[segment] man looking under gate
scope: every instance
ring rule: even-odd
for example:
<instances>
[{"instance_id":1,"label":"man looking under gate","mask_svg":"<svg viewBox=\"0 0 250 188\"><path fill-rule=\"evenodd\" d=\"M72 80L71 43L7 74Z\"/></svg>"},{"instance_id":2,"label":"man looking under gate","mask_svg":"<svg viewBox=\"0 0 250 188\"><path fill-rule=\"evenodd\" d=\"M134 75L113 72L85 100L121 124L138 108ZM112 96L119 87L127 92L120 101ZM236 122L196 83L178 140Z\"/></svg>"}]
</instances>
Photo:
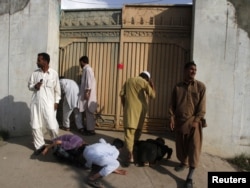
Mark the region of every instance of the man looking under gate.
<instances>
[{"instance_id":1,"label":"man looking under gate","mask_svg":"<svg viewBox=\"0 0 250 188\"><path fill-rule=\"evenodd\" d=\"M70 116L72 113L73 111L74 116L75 124L78 130L82 133L84 130L82 120L82 113L79 112L78 105L79 86L78 85L74 80L63 78L65 77L60 77L60 80L59 80L61 88L63 95L63 122L62 129L68 131L70 131Z\"/></svg>"},{"instance_id":2,"label":"man looking under gate","mask_svg":"<svg viewBox=\"0 0 250 188\"><path fill-rule=\"evenodd\" d=\"M120 93L122 104L124 108L123 112L123 123L125 136L124 138L126 147L129 153L128 160L125 165L130 165L128 164L134 162L133 153L134 142L138 141L141 135L145 117L146 115L148 106L147 101L147 96L152 97L150 98L155 98L155 92L153 83L150 78L150 73L144 70L139 76L128 79L124 84Z\"/></svg>"}]
</instances>

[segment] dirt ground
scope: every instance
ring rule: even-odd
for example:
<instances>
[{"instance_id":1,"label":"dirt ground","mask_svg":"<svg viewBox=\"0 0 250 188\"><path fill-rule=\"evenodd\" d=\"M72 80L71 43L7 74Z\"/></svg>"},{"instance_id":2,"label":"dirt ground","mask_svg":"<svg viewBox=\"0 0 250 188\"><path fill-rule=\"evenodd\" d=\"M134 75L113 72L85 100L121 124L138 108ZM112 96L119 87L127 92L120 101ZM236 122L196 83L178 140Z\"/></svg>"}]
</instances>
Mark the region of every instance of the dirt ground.
<instances>
[{"instance_id":1,"label":"dirt ground","mask_svg":"<svg viewBox=\"0 0 250 188\"><path fill-rule=\"evenodd\" d=\"M81 188L90 187L85 181L90 171L79 167L74 166L57 161L50 151L46 156L34 156L33 153L34 148L32 142L32 136L27 136L12 138L4 142L0 142L0 170L1 168L0 185L3 188L14 188L18 187L33 188L64 188L68 187ZM170 160L163 159L159 165L152 167L139 167L132 165L126 168L121 166L121 168L127 170L127 175L110 174L109 176L103 178L102 181L106 188L182 188L189 169L177 173L174 168L178 163L175 154L173 135L170 133L165 133L159 136L164 137L166 144L173 149L173 154ZM207 180L208 172L215 172L219 171L234 172L238 170L225 160L215 156L203 152L201 156L201 161L199 166L194 173L194 188L206 188L208 183ZM123 139L123 132L97 130L97 134L93 136L80 136L89 143L95 143L101 138L103 138L110 142L115 138L119 138ZM143 134L141 139L154 138L160 135L148 134ZM60 135L65 134L79 134L75 132L67 132L60 130ZM47 133L44 138L49 139Z\"/></svg>"}]
</instances>

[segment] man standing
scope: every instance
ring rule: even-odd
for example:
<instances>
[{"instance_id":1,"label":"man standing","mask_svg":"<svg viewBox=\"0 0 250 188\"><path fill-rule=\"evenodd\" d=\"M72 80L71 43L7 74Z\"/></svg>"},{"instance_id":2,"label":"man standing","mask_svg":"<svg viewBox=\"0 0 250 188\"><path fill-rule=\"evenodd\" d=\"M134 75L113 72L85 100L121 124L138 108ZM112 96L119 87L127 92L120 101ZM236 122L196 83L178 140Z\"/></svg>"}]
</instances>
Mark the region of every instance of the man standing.
<instances>
[{"instance_id":1,"label":"man standing","mask_svg":"<svg viewBox=\"0 0 250 188\"><path fill-rule=\"evenodd\" d=\"M82 74L80 90L79 99L79 108L80 112L84 112L85 110L86 118L86 130L85 135L95 135L95 113L97 109L97 105L96 86L96 80L95 78L93 69L91 68L89 64L89 60L87 56L82 56L79 60L80 65L83 70Z\"/></svg>"},{"instance_id":2,"label":"man standing","mask_svg":"<svg viewBox=\"0 0 250 188\"><path fill-rule=\"evenodd\" d=\"M49 68L50 56L46 53L39 53L37 59L37 64L38 68L32 74L29 80L28 85L29 90L33 91L30 108L31 110L31 122L30 122L32 129L32 133L34 141L34 145L36 150L33 154L38 155L43 151L45 147L45 143L43 133L43 126L46 127L52 139L58 137L58 130L59 126L56 117L56 111L58 107L59 102L61 98L61 91L59 81L58 74L54 69Z\"/></svg>"},{"instance_id":3,"label":"man standing","mask_svg":"<svg viewBox=\"0 0 250 188\"><path fill-rule=\"evenodd\" d=\"M177 157L181 164L174 169L177 171L181 171L189 166L189 172L187 176L185 185L184 187L188 188L192 188L193 186L192 176L194 171L198 164L200 156L202 144L202 119L204 118L206 110L206 89L205 85L201 81L195 80L196 70L196 65L193 61L186 63L184 70L184 81L179 83L175 86L173 90L171 102L169 110L170 120L170 129L175 131L176 137L176 151Z\"/></svg>"},{"instance_id":4,"label":"man standing","mask_svg":"<svg viewBox=\"0 0 250 188\"><path fill-rule=\"evenodd\" d=\"M60 84L62 91L64 95L63 104L63 129L67 131L71 130L70 129L70 116L73 111L74 113L75 123L78 130L81 132L85 129L83 129L82 120L82 113L79 112L78 105L79 86L77 84L74 80L64 78L60 78Z\"/></svg>"},{"instance_id":5,"label":"man standing","mask_svg":"<svg viewBox=\"0 0 250 188\"><path fill-rule=\"evenodd\" d=\"M154 86L150 78L150 73L144 70L140 75L136 77L130 78L125 82L121 90L120 95L123 107L124 107L123 114L123 123L125 136L124 138L126 147L129 153L127 166L130 162L134 162L133 157L133 150L134 142L138 141L141 135L145 117L146 115L148 106L147 101L147 96L152 97L150 98L155 98L155 93Z\"/></svg>"}]
</instances>

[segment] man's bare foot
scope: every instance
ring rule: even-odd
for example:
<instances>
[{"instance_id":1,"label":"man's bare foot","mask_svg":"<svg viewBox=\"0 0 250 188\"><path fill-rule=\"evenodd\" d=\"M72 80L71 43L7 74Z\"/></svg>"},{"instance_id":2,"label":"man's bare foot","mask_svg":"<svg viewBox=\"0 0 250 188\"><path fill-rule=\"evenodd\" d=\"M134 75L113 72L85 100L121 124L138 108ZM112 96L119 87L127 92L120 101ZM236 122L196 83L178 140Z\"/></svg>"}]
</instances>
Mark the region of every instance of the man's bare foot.
<instances>
[{"instance_id":1,"label":"man's bare foot","mask_svg":"<svg viewBox=\"0 0 250 188\"><path fill-rule=\"evenodd\" d=\"M127 171L122 169L118 169L114 171L114 173L122 175L126 175L127 173Z\"/></svg>"}]
</instances>

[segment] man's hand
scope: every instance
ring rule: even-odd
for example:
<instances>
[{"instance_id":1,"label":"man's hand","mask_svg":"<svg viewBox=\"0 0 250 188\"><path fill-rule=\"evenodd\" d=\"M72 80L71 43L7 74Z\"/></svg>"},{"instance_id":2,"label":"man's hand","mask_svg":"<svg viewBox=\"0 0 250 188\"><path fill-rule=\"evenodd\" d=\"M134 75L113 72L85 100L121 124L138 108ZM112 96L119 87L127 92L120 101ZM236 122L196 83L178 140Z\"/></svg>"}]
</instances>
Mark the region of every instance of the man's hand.
<instances>
[{"instance_id":1,"label":"man's hand","mask_svg":"<svg viewBox=\"0 0 250 188\"><path fill-rule=\"evenodd\" d=\"M42 84L42 82L39 82L34 86L36 90L40 90L40 88Z\"/></svg>"},{"instance_id":2,"label":"man's hand","mask_svg":"<svg viewBox=\"0 0 250 188\"><path fill-rule=\"evenodd\" d=\"M194 121L192 124L192 128L198 128L199 126L199 122Z\"/></svg>"},{"instance_id":3,"label":"man's hand","mask_svg":"<svg viewBox=\"0 0 250 188\"><path fill-rule=\"evenodd\" d=\"M154 90L154 85L152 79L151 79L148 81L150 85Z\"/></svg>"},{"instance_id":4,"label":"man's hand","mask_svg":"<svg viewBox=\"0 0 250 188\"><path fill-rule=\"evenodd\" d=\"M84 96L84 100L89 100L90 96L90 94L91 90L85 90Z\"/></svg>"},{"instance_id":5,"label":"man's hand","mask_svg":"<svg viewBox=\"0 0 250 188\"><path fill-rule=\"evenodd\" d=\"M57 110L58 108L58 103L55 103L54 106L54 110Z\"/></svg>"},{"instance_id":6,"label":"man's hand","mask_svg":"<svg viewBox=\"0 0 250 188\"><path fill-rule=\"evenodd\" d=\"M121 101L123 108L125 105L125 97L123 96L121 96Z\"/></svg>"},{"instance_id":7,"label":"man's hand","mask_svg":"<svg viewBox=\"0 0 250 188\"><path fill-rule=\"evenodd\" d=\"M170 121L169 126L171 131L174 131L175 126L175 122L173 118L171 118Z\"/></svg>"}]
</instances>

